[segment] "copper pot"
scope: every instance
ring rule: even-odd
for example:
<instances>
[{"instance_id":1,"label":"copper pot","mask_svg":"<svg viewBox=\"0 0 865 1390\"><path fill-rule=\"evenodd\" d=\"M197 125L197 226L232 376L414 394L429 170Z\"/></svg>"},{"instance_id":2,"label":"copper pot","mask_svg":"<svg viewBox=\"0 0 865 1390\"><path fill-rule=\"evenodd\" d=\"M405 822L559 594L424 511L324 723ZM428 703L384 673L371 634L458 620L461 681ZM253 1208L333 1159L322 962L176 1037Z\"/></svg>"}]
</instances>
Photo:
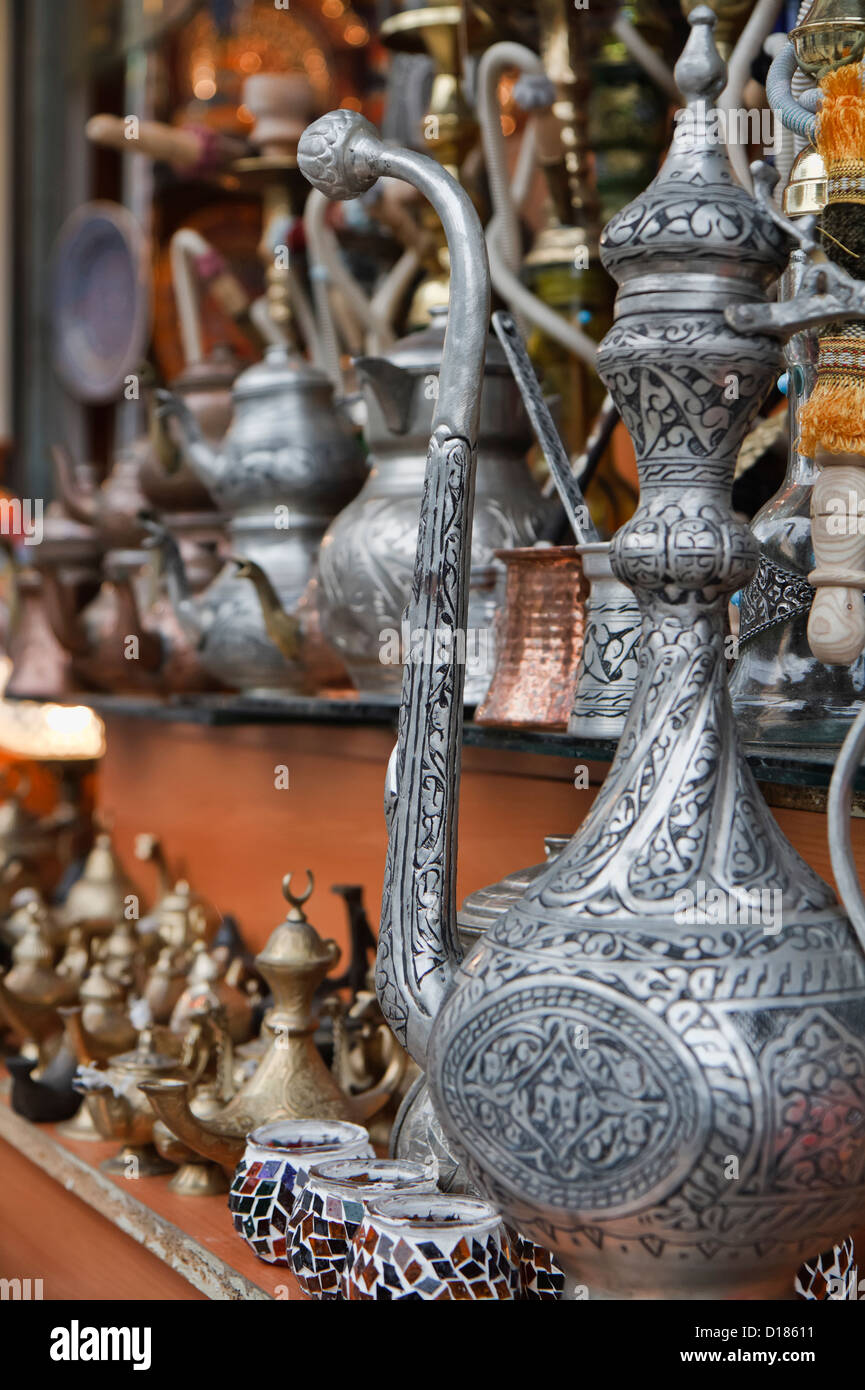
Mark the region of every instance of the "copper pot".
<instances>
[{"instance_id":1,"label":"copper pot","mask_svg":"<svg viewBox=\"0 0 865 1390\"><path fill-rule=\"evenodd\" d=\"M506 566L504 610L496 635L496 665L487 695L475 713L475 723L565 731L572 704L585 628L585 602L588 590L576 546L503 549L495 554Z\"/></svg>"}]
</instances>

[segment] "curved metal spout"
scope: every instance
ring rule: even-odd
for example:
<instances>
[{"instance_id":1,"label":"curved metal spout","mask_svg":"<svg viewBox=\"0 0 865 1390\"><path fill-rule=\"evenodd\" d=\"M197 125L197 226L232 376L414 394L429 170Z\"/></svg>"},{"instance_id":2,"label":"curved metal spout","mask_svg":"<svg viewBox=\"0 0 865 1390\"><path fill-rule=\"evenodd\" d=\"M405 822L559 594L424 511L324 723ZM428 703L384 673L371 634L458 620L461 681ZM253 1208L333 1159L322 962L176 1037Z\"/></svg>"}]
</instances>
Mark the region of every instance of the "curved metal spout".
<instances>
[{"instance_id":1,"label":"curved metal spout","mask_svg":"<svg viewBox=\"0 0 865 1390\"><path fill-rule=\"evenodd\" d=\"M51 628L60 645L73 656L83 658L92 654L90 637L77 605L74 586L63 577L63 572L52 566L45 566L42 571L43 592L45 609Z\"/></svg>"},{"instance_id":2,"label":"curved metal spout","mask_svg":"<svg viewBox=\"0 0 865 1390\"><path fill-rule=\"evenodd\" d=\"M162 559L162 568L169 600L176 614L182 629L189 640L197 645L201 639L203 631L199 609L195 602L180 547L175 539L164 526L152 517L142 513L138 515L142 526L148 533L148 539L143 543L146 549L158 548Z\"/></svg>"},{"instance_id":3,"label":"curved metal spout","mask_svg":"<svg viewBox=\"0 0 865 1390\"><path fill-rule=\"evenodd\" d=\"M85 489L77 477L74 462L67 448L61 445L54 445L51 451L59 494L64 506L73 519L83 524L92 525L96 523L98 511L98 490L94 485Z\"/></svg>"},{"instance_id":4,"label":"curved metal spout","mask_svg":"<svg viewBox=\"0 0 865 1390\"><path fill-rule=\"evenodd\" d=\"M428 197L443 225L451 257L450 306L428 457L412 592L407 612L410 633L422 635L420 660L413 640L404 672L398 739L388 779L394 795L388 809L389 840L377 961L377 992L384 1015L409 1053L423 1066L433 1022L452 985L460 953L456 932L455 883L458 805L465 668L456 656L466 626L477 433L490 301L489 272L482 228L471 201L457 183L430 157L385 146L365 118L342 109L324 117L306 129L298 145L298 165L309 181L330 197L345 199L364 193L381 175L403 179Z\"/></svg>"},{"instance_id":5,"label":"curved metal spout","mask_svg":"<svg viewBox=\"0 0 865 1390\"><path fill-rule=\"evenodd\" d=\"M377 400L387 427L393 434L400 435L407 433L409 424L412 398L417 379L404 368L382 357L362 356L354 359L354 368L360 380L369 386Z\"/></svg>"},{"instance_id":6,"label":"curved metal spout","mask_svg":"<svg viewBox=\"0 0 865 1390\"><path fill-rule=\"evenodd\" d=\"M237 567L237 577L249 580L253 586L260 606L267 635L287 660L295 660L300 656L301 626L298 618L285 612L278 594L268 576L258 563L250 559L234 556L233 560Z\"/></svg>"},{"instance_id":7,"label":"curved metal spout","mask_svg":"<svg viewBox=\"0 0 865 1390\"><path fill-rule=\"evenodd\" d=\"M220 471L221 455L207 441L196 418L183 400L168 388L157 388L155 394L158 404L155 414L157 421L163 422L171 415L176 422L181 454L184 460L196 473L207 488L218 485Z\"/></svg>"},{"instance_id":8,"label":"curved metal spout","mask_svg":"<svg viewBox=\"0 0 865 1390\"><path fill-rule=\"evenodd\" d=\"M245 1147L245 1138L241 1135L226 1135L210 1127L193 1113L189 1104L189 1084L186 1080L165 1078L140 1082L139 1089L145 1093L156 1115L170 1131L196 1153L220 1164L232 1173L242 1157Z\"/></svg>"},{"instance_id":9,"label":"curved metal spout","mask_svg":"<svg viewBox=\"0 0 865 1390\"><path fill-rule=\"evenodd\" d=\"M355 1095L347 1094L347 1105L351 1119L359 1123L364 1124L377 1113L393 1098L404 1076L408 1063L407 1055L402 1048L396 1048L389 1061L381 1080L373 1087ZM396 1046L391 1037L391 1046Z\"/></svg>"}]
</instances>

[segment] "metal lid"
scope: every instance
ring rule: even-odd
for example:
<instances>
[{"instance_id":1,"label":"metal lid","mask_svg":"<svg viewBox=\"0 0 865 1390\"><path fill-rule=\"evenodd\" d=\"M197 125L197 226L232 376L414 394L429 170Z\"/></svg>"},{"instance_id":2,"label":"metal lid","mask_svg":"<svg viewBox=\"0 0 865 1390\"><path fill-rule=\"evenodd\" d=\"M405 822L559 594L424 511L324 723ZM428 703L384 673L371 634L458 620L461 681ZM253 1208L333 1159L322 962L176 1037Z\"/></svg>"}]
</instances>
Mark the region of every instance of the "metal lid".
<instances>
[{"instance_id":1,"label":"metal lid","mask_svg":"<svg viewBox=\"0 0 865 1390\"><path fill-rule=\"evenodd\" d=\"M708 276L726 281L726 299L737 288L759 296L787 259L786 236L750 194L734 180L714 103L725 84L726 67L719 55L712 35L716 16L704 5L690 15L691 33L674 74L687 106L679 112L670 151L659 173L646 190L612 218L601 236L601 260L620 285L616 317L632 312L645 314L647 294L665 294L697 311L713 287L706 283Z\"/></svg>"},{"instance_id":2,"label":"metal lid","mask_svg":"<svg viewBox=\"0 0 865 1390\"><path fill-rule=\"evenodd\" d=\"M412 373L438 373L441 363L441 357L448 317L448 307L436 305L430 309L430 324L424 328L407 334L383 355L387 361ZM488 338L485 365L485 375L494 374L509 376L510 372L504 353L495 335L491 333ZM359 358L357 362L361 365L365 359Z\"/></svg>"},{"instance_id":3,"label":"metal lid","mask_svg":"<svg viewBox=\"0 0 865 1390\"><path fill-rule=\"evenodd\" d=\"M278 344L268 347L262 360L247 369L236 379L233 390L234 399L238 402L253 397L273 395L288 391L313 390L332 394L331 383L324 373L311 366L284 346Z\"/></svg>"},{"instance_id":4,"label":"metal lid","mask_svg":"<svg viewBox=\"0 0 865 1390\"><path fill-rule=\"evenodd\" d=\"M109 1065L109 1071L118 1070L125 1073L148 1075L156 1073L178 1070L178 1059L156 1051L151 1028L143 1029L139 1036L138 1045L134 1050L113 1057Z\"/></svg>"}]
</instances>

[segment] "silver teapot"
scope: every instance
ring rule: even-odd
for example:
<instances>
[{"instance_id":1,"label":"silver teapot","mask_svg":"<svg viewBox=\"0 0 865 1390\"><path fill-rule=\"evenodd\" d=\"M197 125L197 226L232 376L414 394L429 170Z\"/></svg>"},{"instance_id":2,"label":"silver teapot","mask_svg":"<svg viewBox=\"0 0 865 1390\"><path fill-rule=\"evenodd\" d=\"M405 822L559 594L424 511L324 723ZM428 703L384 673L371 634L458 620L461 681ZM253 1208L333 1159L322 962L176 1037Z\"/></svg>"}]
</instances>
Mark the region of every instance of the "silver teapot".
<instances>
[{"instance_id":1,"label":"silver teapot","mask_svg":"<svg viewBox=\"0 0 865 1390\"><path fill-rule=\"evenodd\" d=\"M343 659L360 694L399 699L405 650L413 638L403 630L402 618L410 592L428 442L437 394L448 308L434 307L429 328L408 335L382 357L361 357L355 361L367 405L367 438L373 466L362 490L330 524L322 543L320 569L322 630ZM524 459L533 435L501 346L492 335L487 342L481 397L466 657L466 701L476 704L486 692L494 667L493 624L497 600L495 551L534 543L546 506Z\"/></svg>"},{"instance_id":2,"label":"silver teapot","mask_svg":"<svg viewBox=\"0 0 865 1390\"><path fill-rule=\"evenodd\" d=\"M283 345L269 347L263 360L240 374L233 387L234 419L219 450L208 441L184 401L169 391L159 391L162 413L174 417L183 456L201 478L228 521L229 544L234 555L202 594L193 595L178 547L165 532L152 527L165 552L167 584L180 622L197 644L202 665L223 683L252 694L296 692L308 693L345 677L339 662L320 635L315 596L318 548L330 520L357 492L365 476L361 453L351 425L333 401L332 385L323 374L291 355Z\"/></svg>"},{"instance_id":3,"label":"silver teapot","mask_svg":"<svg viewBox=\"0 0 865 1390\"><path fill-rule=\"evenodd\" d=\"M788 1298L800 1260L842 1239L858 1219L865 1187L865 957L832 891L797 855L768 811L740 749L726 685L726 603L757 567L757 540L730 508L736 453L777 370L778 349L762 324L768 288L788 249L774 210L734 183L725 147L713 139L703 115L725 85L725 68L713 43L713 11L700 6L675 74L688 108L664 166L645 193L613 218L602 235L601 258L619 283L615 322L600 348L599 367L635 442L641 486L640 506L612 541L612 572L636 591L644 618L637 688L608 778L575 836L462 960L456 934L455 879L464 669L444 650L432 661L406 661L397 745L389 766L386 799L389 838L377 963L377 997L397 1037L426 1072L435 1116L474 1185L524 1234L552 1251L594 1298ZM313 125L300 141L299 158L305 175L330 196L354 197L384 173L410 181L432 200L448 235L452 269L451 311L429 452L409 622L424 631L465 624L478 401L490 286L479 224L470 200L427 157L385 147L362 117L341 110Z\"/></svg>"}]
</instances>

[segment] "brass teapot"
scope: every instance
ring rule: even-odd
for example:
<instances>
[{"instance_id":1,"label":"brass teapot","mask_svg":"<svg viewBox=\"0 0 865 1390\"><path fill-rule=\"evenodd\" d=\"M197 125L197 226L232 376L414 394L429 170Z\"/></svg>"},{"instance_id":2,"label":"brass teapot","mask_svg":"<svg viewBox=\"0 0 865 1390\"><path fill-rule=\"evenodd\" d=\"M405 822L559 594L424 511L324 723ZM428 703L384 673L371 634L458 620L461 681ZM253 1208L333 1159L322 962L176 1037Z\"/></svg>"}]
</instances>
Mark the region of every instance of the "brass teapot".
<instances>
[{"instance_id":1,"label":"brass teapot","mask_svg":"<svg viewBox=\"0 0 865 1390\"><path fill-rule=\"evenodd\" d=\"M59 1049L63 1032L63 1021L58 1011L59 1007L72 1002L78 993L77 982L58 973L53 966L55 950L50 934L46 929L47 913L35 902L29 902L27 909L29 921L25 931L13 949L13 965L8 973L0 972L0 1014L23 1041L26 1055L38 1057L39 1068L43 1069Z\"/></svg>"},{"instance_id":2,"label":"brass teapot","mask_svg":"<svg viewBox=\"0 0 865 1390\"><path fill-rule=\"evenodd\" d=\"M133 901L137 905L139 896L124 871L115 852L110 834L104 831L97 834L93 848L87 857L81 877L73 883L59 912L60 919L65 927L79 926L86 936L107 935L119 919L123 917Z\"/></svg>"},{"instance_id":3,"label":"brass teapot","mask_svg":"<svg viewBox=\"0 0 865 1390\"><path fill-rule=\"evenodd\" d=\"M154 1176L170 1171L172 1165L159 1155L153 1145L153 1112L140 1088L141 1083L160 1077L180 1077L182 1069L177 1056L157 1051L152 1031L146 1028L140 1035L135 1049L113 1057L104 1069L79 1065L74 1086L83 1093L89 1113L103 1138L118 1140L122 1145L120 1151L100 1165L105 1171L122 1173L128 1176Z\"/></svg>"},{"instance_id":4,"label":"brass teapot","mask_svg":"<svg viewBox=\"0 0 865 1390\"><path fill-rule=\"evenodd\" d=\"M87 1065L104 1065L114 1056L135 1047L137 1033L126 1011L124 988L110 977L102 964L96 963L81 983L77 1004L63 1008L61 1012L65 1026L67 1044L76 1055L79 1063Z\"/></svg>"}]
</instances>

